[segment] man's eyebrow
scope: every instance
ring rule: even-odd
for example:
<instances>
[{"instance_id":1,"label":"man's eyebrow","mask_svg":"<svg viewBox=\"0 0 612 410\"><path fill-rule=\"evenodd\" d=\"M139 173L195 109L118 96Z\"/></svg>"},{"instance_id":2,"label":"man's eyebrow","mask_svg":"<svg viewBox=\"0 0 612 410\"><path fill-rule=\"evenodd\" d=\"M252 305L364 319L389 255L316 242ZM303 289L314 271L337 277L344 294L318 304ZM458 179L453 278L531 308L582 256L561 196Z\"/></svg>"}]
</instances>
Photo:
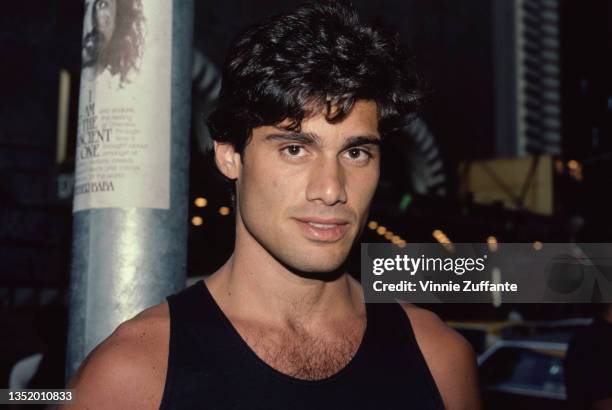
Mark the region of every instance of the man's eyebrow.
<instances>
[{"instance_id":1,"label":"man's eyebrow","mask_svg":"<svg viewBox=\"0 0 612 410\"><path fill-rule=\"evenodd\" d=\"M275 133L267 135L264 139L266 141L289 141L298 142L302 143L306 145L312 145L310 144L320 143L320 138L315 134L309 133L289 132L284 133Z\"/></svg>"},{"instance_id":2,"label":"man's eyebrow","mask_svg":"<svg viewBox=\"0 0 612 410\"><path fill-rule=\"evenodd\" d=\"M356 136L348 138L343 147L343 151L344 150L363 145L371 144L375 145L380 146L381 142L380 138L372 136Z\"/></svg>"}]
</instances>

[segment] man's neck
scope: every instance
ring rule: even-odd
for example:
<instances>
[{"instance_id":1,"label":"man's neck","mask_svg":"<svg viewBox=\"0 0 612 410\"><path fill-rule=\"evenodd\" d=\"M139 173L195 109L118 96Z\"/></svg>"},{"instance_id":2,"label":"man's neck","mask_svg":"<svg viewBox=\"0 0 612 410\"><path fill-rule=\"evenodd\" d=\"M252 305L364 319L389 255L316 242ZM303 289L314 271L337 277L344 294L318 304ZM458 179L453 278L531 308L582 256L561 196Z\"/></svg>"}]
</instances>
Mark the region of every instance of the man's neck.
<instances>
[{"instance_id":1,"label":"man's neck","mask_svg":"<svg viewBox=\"0 0 612 410\"><path fill-rule=\"evenodd\" d=\"M316 326L324 322L363 317L365 309L360 285L345 272L330 280L325 280L297 275L279 262L251 237L245 238L237 233L235 251L226 263L216 272L206 279L207 286L226 314L237 317L263 321L280 326L291 326L294 322L304 326Z\"/></svg>"}]
</instances>

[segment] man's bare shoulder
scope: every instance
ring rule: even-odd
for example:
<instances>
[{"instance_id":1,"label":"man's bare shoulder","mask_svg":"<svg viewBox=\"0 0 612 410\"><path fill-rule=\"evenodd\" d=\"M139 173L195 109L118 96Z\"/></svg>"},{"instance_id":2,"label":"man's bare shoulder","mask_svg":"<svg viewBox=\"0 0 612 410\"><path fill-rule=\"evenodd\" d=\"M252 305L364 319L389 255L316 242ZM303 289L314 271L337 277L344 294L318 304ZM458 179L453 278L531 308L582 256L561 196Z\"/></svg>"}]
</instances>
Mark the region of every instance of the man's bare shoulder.
<instances>
[{"instance_id":1,"label":"man's bare shoulder","mask_svg":"<svg viewBox=\"0 0 612 410\"><path fill-rule=\"evenodd\" d=\"M448 326L434 312L409 304L401 304L410 320L417 342L431 373L442 396L446 409L476 409L480 408L479 398L478 379L475 354L470 344L459 334Z\"/></svg>"},{"instance_id":2,"label":"man's bare shoulder","mask_svg":"<svg viewBox=\"0 0 612 410\"><path fill-rule=\"evenodd\" d=\"M468 353L472 350L470 344L458 333L441 320L435 313L426 309L407 303L402 303L401 305L408 316L417 338L421 337L428 345L435 344L444 350L456 351L457 348L464 353Z\"/></svg>"},{"instance_id":3,"label":"man's bare shoulder","mask_svg":"<svg viewBox=\"0 0 612 410\"><path fill-rule=\"evenodd\" d=\"M167 365L169 334L169 316L167 303L164 302L143 311L131 319L120 324L115 331L88 355L69 384L70 388L74 388L76 400L70 409L124 408L137 409L159 408L164 387Z\"/></svg>"}]
</instances>

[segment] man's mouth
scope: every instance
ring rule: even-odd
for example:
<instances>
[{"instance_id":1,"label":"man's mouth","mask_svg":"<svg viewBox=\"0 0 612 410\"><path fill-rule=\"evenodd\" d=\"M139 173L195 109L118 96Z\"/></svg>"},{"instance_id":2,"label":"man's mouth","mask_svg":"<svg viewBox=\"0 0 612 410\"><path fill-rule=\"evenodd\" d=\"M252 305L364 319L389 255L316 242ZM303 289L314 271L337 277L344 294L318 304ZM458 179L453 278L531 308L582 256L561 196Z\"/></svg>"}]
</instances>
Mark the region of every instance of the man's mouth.
<instances>
[{"instance_id":1,"label":"man's mouth","mask_svg":"<svg viewBox=\"0 0 612 410\"><path fill-rule=\"evenodd\" d=\"M316 228L327 229L333 228L337 226L336 224L322 224L318 223L308 222L310 225L316 227Z\"/></svg>"},{"instance_id":2,"label":"man's mouth","mask_svg":"<svg viewBox=\"0 0 612 410\"><path fill-rule=\"evenodd\" d=\"M333 219L311 218L295 218L302 231L309 239L322 242L335 242L343 238L349 230L350 224L345 219Z\"/></svg>"}]
</instances>

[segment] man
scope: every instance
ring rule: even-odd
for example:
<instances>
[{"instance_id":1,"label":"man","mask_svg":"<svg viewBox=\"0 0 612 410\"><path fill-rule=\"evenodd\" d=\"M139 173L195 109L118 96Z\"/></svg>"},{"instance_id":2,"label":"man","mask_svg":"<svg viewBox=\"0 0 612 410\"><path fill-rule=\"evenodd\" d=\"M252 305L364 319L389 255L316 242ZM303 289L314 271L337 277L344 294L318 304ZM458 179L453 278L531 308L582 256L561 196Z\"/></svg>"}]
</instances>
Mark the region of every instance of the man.
<instances>
[{"instance_id":1,"label":"man","mask_svg":"<svg viewBox=\"0 0 612 410\"><path fill-rule=\"evenodd\" d=\"M336 409L479 409L475 356L466 341L443 324L434 314L410 305L388 304L364 304L363 290L344 268L349 251L363 229L379 176L381 139L393 132L416 107L416 82L395 40L381 30L360 24L353 9L335 0L307 4L290 13L271 18L244 33L233 46L226 62L219 104L210 118L216 164L221 173L235 183L236 213L235 250L227 262L212 275L124 323L89 355L70 385L76 389L77 408Z\"/></svg>"},{"instance_id":2,"label":"man","mask_svg":"<svg viewBox=\"0 0 612 410\"><path fill-rule=\"evenodd\" d=\"M82 47L82 75L87 80L94 80L107 69L112 76L119 75L121 84L126 82L131 71L137 68L144 41L144 17L140 0L85 0L85 10Z\"/></svg>"},{"instance_id":3,"label":"man","mask_svg":"<svg viewBox=\"0 0 612 410\"><path fill-rule=\"evenodd\" d=\"M565 361L565 378L568 400L572 409L589 410L612 410L612 304L602 304L598 314L591 325L578 329L573 335L569 345Z\"/></svg>"}]
</instances>

